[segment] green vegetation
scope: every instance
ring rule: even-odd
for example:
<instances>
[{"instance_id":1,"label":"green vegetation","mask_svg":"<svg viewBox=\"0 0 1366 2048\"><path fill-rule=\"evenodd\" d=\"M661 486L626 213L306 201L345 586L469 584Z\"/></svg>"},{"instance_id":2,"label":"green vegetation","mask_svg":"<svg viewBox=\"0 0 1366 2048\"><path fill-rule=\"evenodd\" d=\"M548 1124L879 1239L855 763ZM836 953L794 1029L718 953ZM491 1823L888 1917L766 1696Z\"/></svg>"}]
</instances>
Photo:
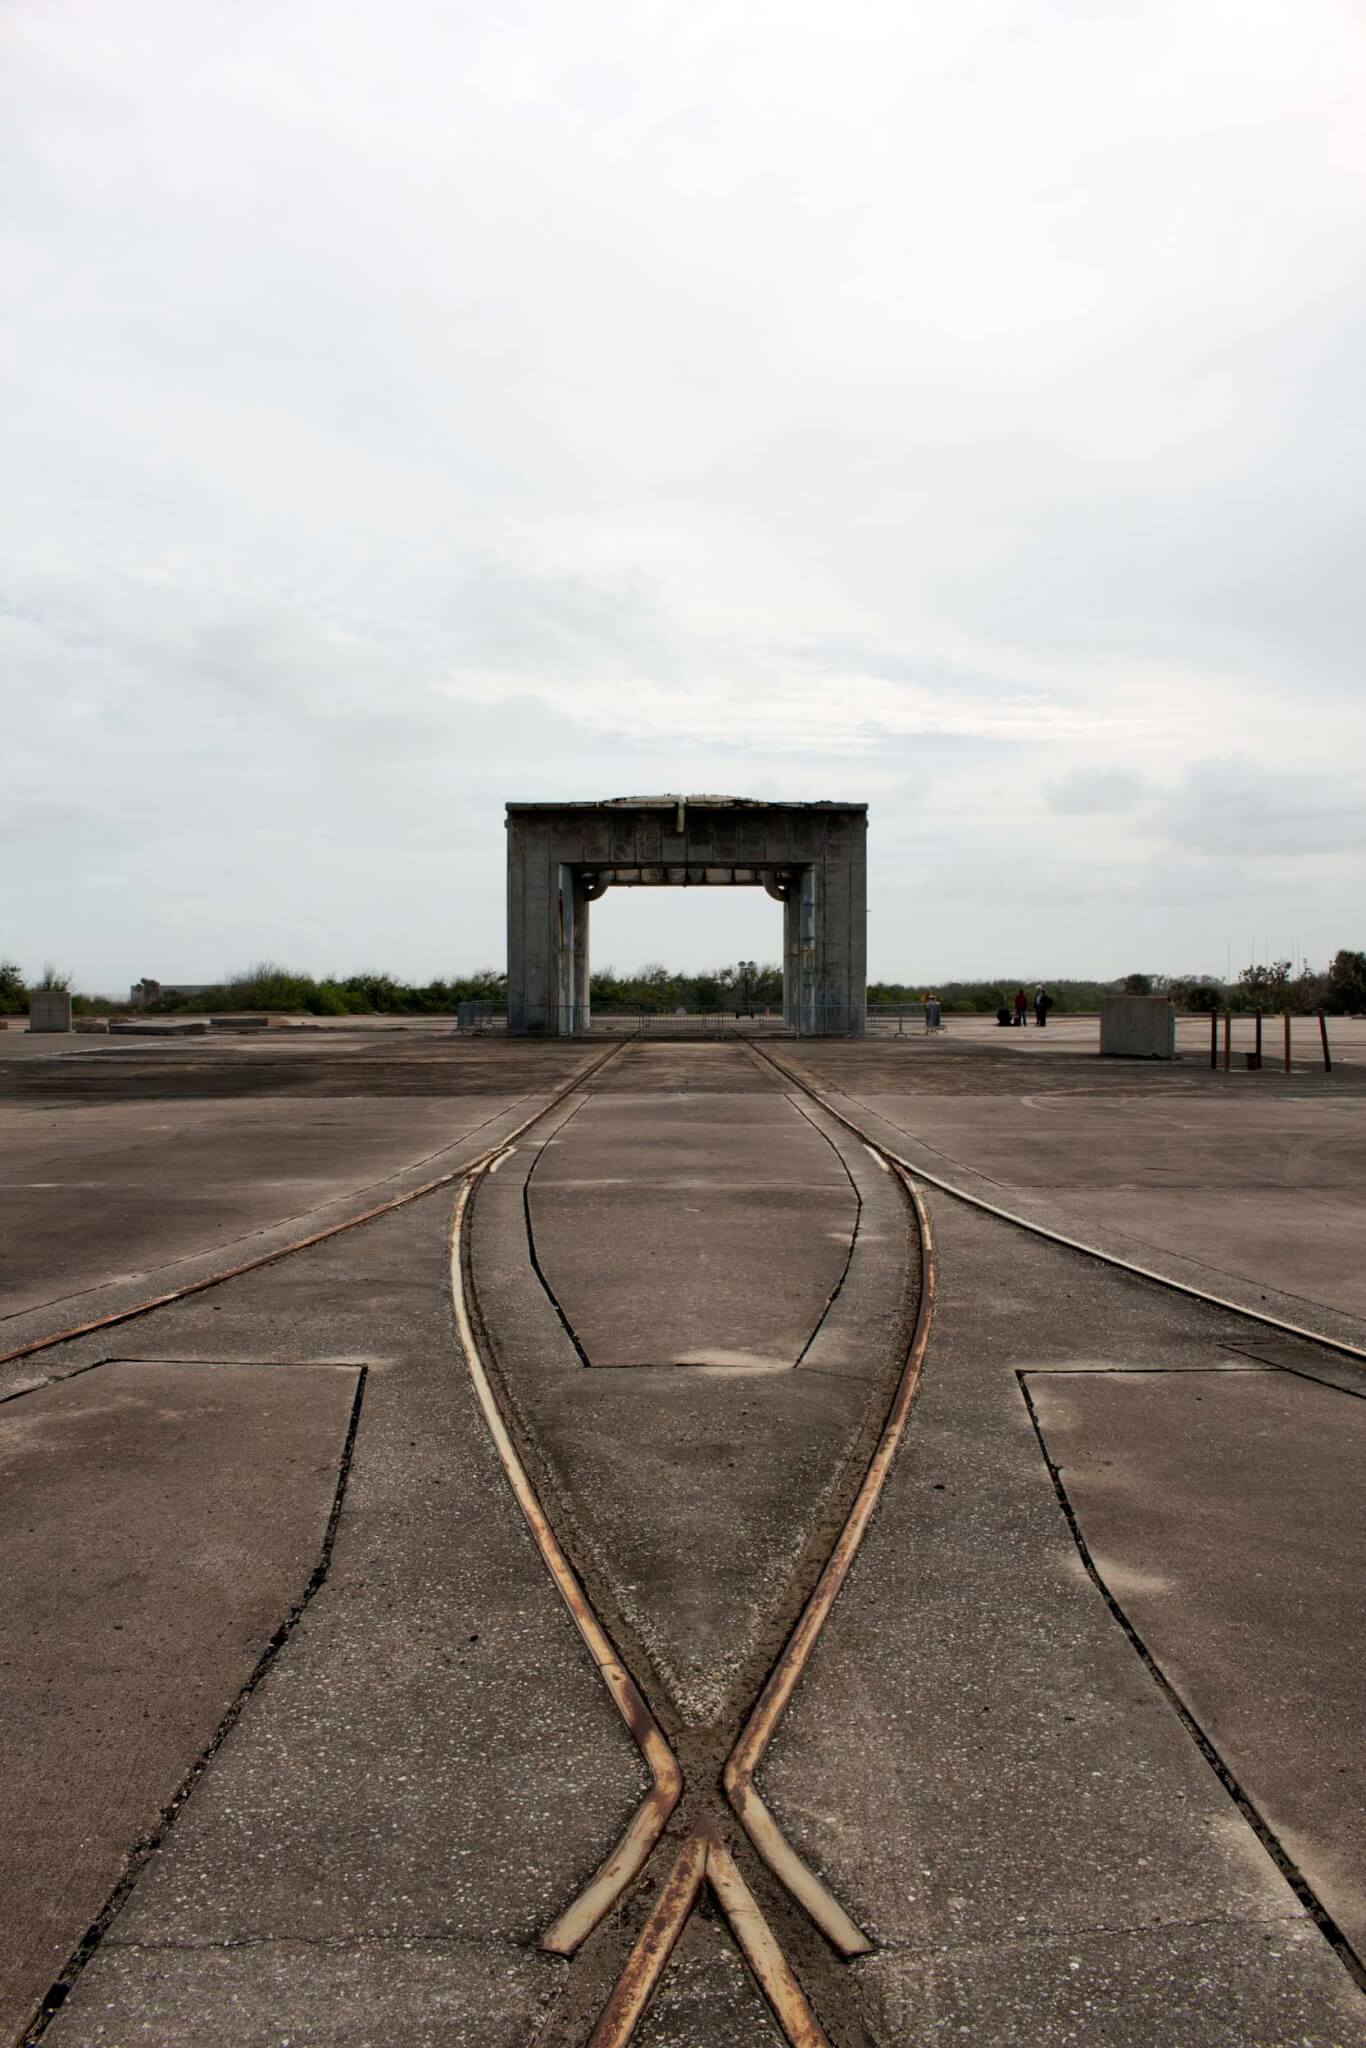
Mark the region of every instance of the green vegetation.
<instances>
[{"instance_id":1,"label":"green vegetation","mask_svg":"<svg viewBox=\"0 0 1366 2048\"><path fill-rule=\"evenodd\" d=\"M590 995L594 1008L664 1013L678 1009L706 1013L782 1008L782 970L778 964L742 961L694 974L672 973L659 963L650 963L628 976L619 976L609 967L591 974Z\"/></svg>"},{"instance_id":2,"label":"green vegetation","mask_svg":"<svg viewBox=\"0 0 1366 2048\"><path fill-rule=\"evenodd\" d=\"M264 1012L337 1016L369 1014L452 1014L460 1001L472 998L503 1002L506 998L506 976L490 968L469 976L414 985L379 972L317 978L266 960L227 978L220 984L185 995L170 990L143 1003L146 1014Z\"/></svg>"},{"instance_id":3,"label":"green vegetation","mask_svg":"<svg viewBox=\"0 0 1366 2048\"><path fill-rule=\"evenodd\" d=\"M21 1015L27 1013L28 1003L27 988L22 971L17 963L8 959L0 959L0 1015Z\"/></svg>"},{"instance_id":4,"label":"green vegetation","mask_svg":"<svg viewBox=\"0 0 1366 2048\"><path fill-rule=\"evenodd\" d=\"M506 975L491 968L416 985L377 971L319 978L264 960L210 987L151 996L141 1007L145 1014L262 1012L342 1017L349 1015L450 1015L466 999L506 1002ZM1293 972L1290 961L1245 967L1232 985L1215 976L1172 976L1135 972L1113 980L1061 979L1047 982L1056 1013L1096 1012L1103 997L1119 993L1167 995L1185 1013L1221 1010L1345 1014L1366 1014L1366 953L1343 948L1324 972ZM658 962L621 976L609 966L592 973L591 996L595 1009L668 1013L678 1009L706 1013L781 1009L783 972L778 964L741 961L698 973L674 973ZM873 982L867 992L871 1009L915 1005L933 990L949 1013L992 1015L1011 1004L1016 987L1023 986L1031 1002L1037 980L1012 976L990 981ZM0 958L0 1016L26 1014L32 989L70 989L72 977L49 963L31 983L15 961ZM78 993L73 996L74 1013L87 1016L123 1011L127 1005Z\"/></svg>"}]
</instances>

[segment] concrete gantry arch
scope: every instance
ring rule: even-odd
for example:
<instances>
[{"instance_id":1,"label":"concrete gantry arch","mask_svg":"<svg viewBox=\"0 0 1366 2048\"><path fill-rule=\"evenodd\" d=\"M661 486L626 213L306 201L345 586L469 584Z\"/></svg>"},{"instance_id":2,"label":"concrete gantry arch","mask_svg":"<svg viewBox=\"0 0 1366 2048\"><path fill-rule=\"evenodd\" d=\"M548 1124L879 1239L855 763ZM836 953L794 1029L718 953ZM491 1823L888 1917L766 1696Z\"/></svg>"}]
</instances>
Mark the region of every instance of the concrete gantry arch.
<instances>
[{"instance_id":1,"label":"concrete gantry arch","mask_svg":"<svg viewBox=\"0 0 1366 2048\"><path fill-rule=\"evenodd\" d=\"M613 886L760 886L784 907L784 1019L799 1035L862 1035L866 1002L866 804L774 803L732 797L667 795L572 803L511 803L507 804L509 1031L515 1035L579 1035L590 1026L589 906Z\"/></svg>"}]
</instances>

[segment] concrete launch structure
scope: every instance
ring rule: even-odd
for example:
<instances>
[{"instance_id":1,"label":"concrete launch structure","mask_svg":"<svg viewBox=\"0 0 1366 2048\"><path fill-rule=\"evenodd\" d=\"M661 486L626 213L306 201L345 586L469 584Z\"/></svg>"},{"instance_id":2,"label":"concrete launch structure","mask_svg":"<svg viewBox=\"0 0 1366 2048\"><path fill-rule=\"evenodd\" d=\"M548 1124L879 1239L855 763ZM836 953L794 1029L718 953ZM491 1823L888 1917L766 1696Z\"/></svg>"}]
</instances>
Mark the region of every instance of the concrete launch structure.
<instances>
[{"instance_id":1,"label":"concrete launch structure","mask_svg":"<svg viewBox=\"0 0 1366 2048\"><path fill-rule=\"evenodd\" d=\"M613 886L760 886L783 906L784 1021L790 1030L805 1036L863 1035L866 1003L866 804L774 803L732 797L670 795L584 802L508 804L508 1030L513 1035L580 1036L590 1023L590 905Z\"/></svg>"}]
</instances>

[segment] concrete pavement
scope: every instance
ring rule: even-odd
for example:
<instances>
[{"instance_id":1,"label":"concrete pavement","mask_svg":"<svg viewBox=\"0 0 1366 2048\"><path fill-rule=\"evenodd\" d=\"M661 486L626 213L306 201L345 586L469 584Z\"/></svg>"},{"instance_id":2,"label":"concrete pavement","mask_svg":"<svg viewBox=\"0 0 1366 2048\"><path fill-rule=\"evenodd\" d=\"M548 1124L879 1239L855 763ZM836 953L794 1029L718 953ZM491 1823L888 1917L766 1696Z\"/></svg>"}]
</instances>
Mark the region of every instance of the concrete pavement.
<instances>
[{"instance_id":1,"label":"concrete pavement","mask_svg":"<svg viewBox=\"0 0 1366 2048\"><path fill-rule=\"evenodd\" d=\"M685 1795L643 1879L569 1963L535 1946L620 1836L647 1779L506 1487L454 1336L446 1190L124 1326L71 1342L11 1368L0 1416L24 1451L12 1596L35 1621L6 1714L6 1747L25 1754L12 1823L38 1829L55 1777L42 1744L98 1704L103 1755L80 1792L103 1829L101 1861L55 1831L42 1866L42 1944L0 1967L13 2016L58 1978L66 1993L39 2030L57 2048L126 2044L582 2043L682 1835L702 1817L721 1828L836 2048L926 2040L1364 2048L1366 1999L1310 1910L1321 1897L1350 1940L1360 1888L1361 1627L1357 1393L1250 1356L1269 1334L931 1195L940 1294L919 1397L868 1537L761 1768L760 1785L788 1835L877 1945L862 1962L839 1964L753 1853L718 1794L719 1767L845 1516L903 1355L921 1277L911 1208L874 1153L740 1045L629 1047L520 1139L473 1200L468 1266L493 1370L545 1507L684 1766ZM582 1049L449 1044L369 1070L343 1050L268 1085L277 1143L326 1099L360 1102L357 1154L380 1139L387 1100L451 1103L450 1158L473 1146L469 1102L496 1103L495 1134L582 1072ZM693 1919L634 2041L704 2048L782 2038L714 1909ZM1185 1098L1172 1071L1117 1092L1053 1058L1063 1165L1103 1204L1094 1118L1139 1152ZM876 1068L903 1048L822 1048L873 1142L906 1137L944 1067ZM983 1054L955 1069L952 1099L1013 1117L1012 1061ZM306 1605L270 1647L317 1563L359 1369L365 1385L331 1553ZM112 1600L127 1601L139 1654L125 1666L93 1653ZM177 1046L158 1086L185 1103L192 1056ZM54 1257L35 1233L20 1284L47 1285ZM1208 1173L1246 1137L1225 1123L1205 1138ZM230 1556L231 1585L207 1585L185 1562ZM28 1728L26 1692L42 1674L50 1732ZM1192 1208L1181 1255L1219 1257ZM1269 1097L1288 1131L1321 1097ZM203 1537L178 1541L169 1501L188 1502ZM1252 1813L1233 1801L1209 1757L1235 1768ZM118 1907L83 1948L96 1896ZM191 1774L193 1791L167 1827L163 1810ZM57 1801L84 1843L82 1800ZM327 1171L349 1171L342 1127Z\"/></svg>"},{"instance_id":2,"label":"concrete pavement","mask_svg":"<svg viewBox=\"0 0 1366 2048\"><path fill-rule=\"evenodd\" d=\"M1213 1291L1333 1333L1366 1316L1366 1191L1362 1178L1366 1072L1356 1068L1323 1073L1224 1075L1194 1061L1171 1067L1106 1060L1073 1047L1042 1060L1015 1048L1049 1034L1000 1031L1009 1049L983 1049L934 1039L784 1048L784 1055L819 1086L844 1092L886 1140L918 1166L992 1202Z\"/></svg>"}]
</instances>

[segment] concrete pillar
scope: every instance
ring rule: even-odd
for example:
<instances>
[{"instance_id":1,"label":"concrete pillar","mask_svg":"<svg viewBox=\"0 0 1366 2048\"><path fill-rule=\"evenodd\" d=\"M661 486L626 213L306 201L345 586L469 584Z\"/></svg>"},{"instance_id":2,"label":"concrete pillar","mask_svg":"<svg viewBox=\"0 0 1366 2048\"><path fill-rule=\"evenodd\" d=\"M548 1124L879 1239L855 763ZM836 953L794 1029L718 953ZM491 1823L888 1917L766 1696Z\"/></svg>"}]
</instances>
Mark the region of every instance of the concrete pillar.
<instances>
[{"instance_id":1,"label":"concrete pillar","mask_svg":"<svg viewBox=\"0 0 1366 2048\"><path fill-rule=\"evenodd\" d=\"M576 879L573 972L574 1006L574 1027L577 1034L588 1032L591 1018L590 983L591 968L589 939L590 929L590 896L580 874Z\"/></svg>"}]
</instances>

